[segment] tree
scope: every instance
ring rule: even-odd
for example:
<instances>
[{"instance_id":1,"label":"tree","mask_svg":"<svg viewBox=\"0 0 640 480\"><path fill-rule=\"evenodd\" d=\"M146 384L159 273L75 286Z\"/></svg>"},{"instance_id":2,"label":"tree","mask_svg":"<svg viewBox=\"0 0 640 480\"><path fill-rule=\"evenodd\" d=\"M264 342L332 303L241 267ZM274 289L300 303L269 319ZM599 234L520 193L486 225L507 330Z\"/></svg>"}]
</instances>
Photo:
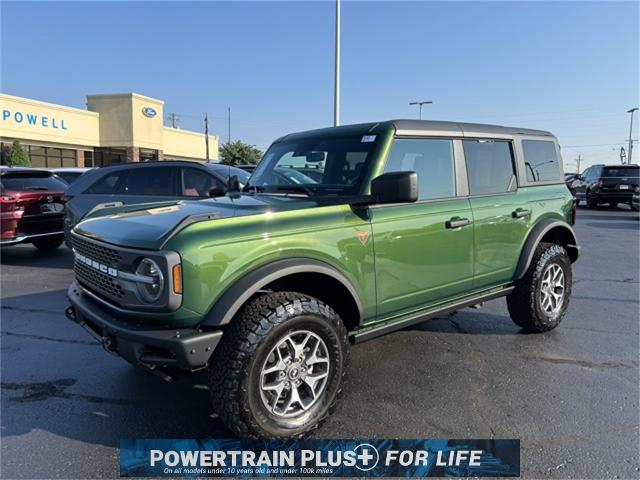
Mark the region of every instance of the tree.
<instances>
[{"instance_id":1,"label":"tree","mask_svg":"<svg viewBox=\"0 0 640 480\"><path fill-rule=\"evenodd\" d=\"M27 154L22 147L19 140L14 140L8 156L7 163L11 166L29 167L31 166L29 158Z\"/></svg>"},{"instance_id":2,"label":"tree","mask_svg":"<svg viewBox=\"0 0 640 480\"><path fill-rule=\"evenodd\" d=\"M247 144L241 141L225 142L220 148L220 161L222 164L233 165L247 165L256 164L262 156L263 152L253 145Z\"/></svg>"}]
</instances>

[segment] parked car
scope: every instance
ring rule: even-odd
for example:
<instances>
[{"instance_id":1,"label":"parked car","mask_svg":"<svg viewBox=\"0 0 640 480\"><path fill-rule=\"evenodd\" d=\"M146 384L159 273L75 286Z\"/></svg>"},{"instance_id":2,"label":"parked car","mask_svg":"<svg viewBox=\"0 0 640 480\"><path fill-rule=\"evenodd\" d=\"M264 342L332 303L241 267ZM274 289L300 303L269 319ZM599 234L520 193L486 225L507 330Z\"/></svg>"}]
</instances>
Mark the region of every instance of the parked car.
<instances>
[{"instance_id":1,"label":"parked car","mask_svg":"<svg viewBox=\"0 0 640 480\"><path fill-rule=\"evenodd\" d=\"M634 190L640 183L640 167L636 165L595 165L586 169L572 184L572 188L578 201L584 200L588 208L592 209L601 204L608 203L611 207L615 207L620 203L632 204L632 198Z\"/></svg>"},{"instance_id":2,"label":"parked car","mask_svg":"<svg viewBox=\"0 0 640 480\"><path fill-rule=\"evenodd\" d=\"M64 204L63 193L67 185L61 180L55 177L50 171L31 168L7 167L0 167L0 192L1 222L0 245L4 246L22 243L31 243L37 248L43 250L52 250L60 246L63 240L63 228Z\"/></svg>"},{"instance_id":3,"label":"parked car","mask_svg":"<svg viewBox=\"0 0 640 480\"><path fill-rule=\"evenodd\" d=\"M566 185L569 190L573 193L572 186L573 182L579 177L579 174L573 173L565 173L564 176L564 180Z\"/></svg>"},{"instance_id":4,"label":"parked car","mask_svg":"<svg viewBox=\"0 0 640 480\"><path fill-rule=\"evenodd\" d=\"M92 168L68 167L63 168L56 168L50 169L56 176L60 178L68 184L72 183L76 180L82 175Z\"/></svg>"},{"instance_id":5,"label":"parked car","mask_svg":"<svg viewBox=\"0 0 640 480\"><path fill-rule=\"evenodd\" d=\"M249 178L249 173L234 167L217 163L201 163L193 161L151 161L142 163L127 163L94 169L83 175L67 188L65 195L66 200L65 231L69 242L69 231L92 210L106 207L151 202L171 201L181 199L207 198L226 194L229 175L238 177L241 188Z\"/></svg>"},{"instance_id":6,"label":"parked car","mask_svg":"<svg viewBox=\"0 0 640 480\"><path fill-rule=\"evenodd\" d=\"M212 403L224 423L241 437L297 437L318 427L329 414L344 384L350 342L364 341L482 301L505 296L512 320L526 332L544 332L557 328L567 312L572 286L572 265L580 253L572 226L574 219L573 198L563 182L561 154L555 137L546 131L446 122L399 120L338 127L287 135L273 143L241 193L199 201L168 202L159 206L127 206L96 211L73 229L75 282L69 287L67 315L100 341L107 350L164 378L206 370ZM322 161L320 182L296 183L303 177L282 175L281 170Z\"/></svg>"},{"instance_id":7,"label":"parked car","mask_svg":"<svg viewBox=\"0 0 640 480\"><path fill-rule=\"evenodd\" d=\"M245 171L249 173L251 173L255 170L256 166L257 165L235 165L235 167Z\"/></svg>"}]
</instances>

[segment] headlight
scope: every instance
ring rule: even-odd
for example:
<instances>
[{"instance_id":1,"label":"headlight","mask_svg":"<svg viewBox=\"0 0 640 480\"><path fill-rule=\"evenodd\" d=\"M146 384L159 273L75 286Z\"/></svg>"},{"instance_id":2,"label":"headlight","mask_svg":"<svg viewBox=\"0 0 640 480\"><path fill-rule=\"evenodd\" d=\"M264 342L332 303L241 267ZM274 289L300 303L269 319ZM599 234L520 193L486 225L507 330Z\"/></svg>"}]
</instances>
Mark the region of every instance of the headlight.
<instances>
[{"instance_id":1,"label":"headlight","mask_svg":"<svg viewBox=\"0 0 640 480\"><path fill-rule=\"evenodd\" d=\"M165 280L161 269L156 262L148 258L143 258L140 262L135 273L140 277L136 282L138 291L143 299L150 303L156 302L163 295Z\"/></svg>"}]
</instances>

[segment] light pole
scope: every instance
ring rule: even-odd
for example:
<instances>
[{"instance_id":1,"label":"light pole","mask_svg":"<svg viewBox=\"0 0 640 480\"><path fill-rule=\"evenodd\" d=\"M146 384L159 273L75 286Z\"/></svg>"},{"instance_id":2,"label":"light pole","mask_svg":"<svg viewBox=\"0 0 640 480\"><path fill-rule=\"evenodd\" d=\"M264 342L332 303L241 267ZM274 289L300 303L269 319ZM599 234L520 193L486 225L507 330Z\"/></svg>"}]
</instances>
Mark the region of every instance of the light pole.
<instances>
[{"instance_id":1,"label":"light pole","mask_svg":"<svg viewBox=\"0 0 640 480\"><path fill-rule=\"evenodd\" d=\"M423 105L427 104L431 104L434 102L430 101L414 101L416 102L411 102L408 104L412 106L414 105L418 105L419 107L419 119L422 120L422 109Z\"/></svg>"},{"instance_id":2,"label":"light pole","mask_svg":"<svg viewBox=\"0 0 640 480\"><path fill-rule=\"evenodd\" d=\"M633 120L634 112L638 110L638 106L627 111L627 113L631 113L630 120L630 129L629 133L628 150L628 159L627 164L631 164L632 160L632 156L633 142L632 138L633 128Z\"/></svg>"},{"instance_id":3,"label":"light pole","mask_svg":"<svg viewBox=\"0 0 640 480\"><path fill-rule=\"evenodd\" d=\"M341 0L336 0L335 36L335 59L334 82L334 126L338 126L340 123L340 34L341 12Z\"/></svg>"}]
</instances>

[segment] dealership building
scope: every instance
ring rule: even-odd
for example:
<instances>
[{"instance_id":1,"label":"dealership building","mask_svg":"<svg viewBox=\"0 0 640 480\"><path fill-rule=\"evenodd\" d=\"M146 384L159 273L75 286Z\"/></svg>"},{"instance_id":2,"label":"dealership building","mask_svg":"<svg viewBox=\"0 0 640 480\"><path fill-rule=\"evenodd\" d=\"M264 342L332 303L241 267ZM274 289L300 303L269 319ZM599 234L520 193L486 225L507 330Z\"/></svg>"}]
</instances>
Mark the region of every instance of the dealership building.
<instances>
[{"instance_id":1,"label":"dealership building","mask_svg":"<svg viewBox=\"0 0 640 480\"><path fill-rule=\"evenodd\" d=\"M19 97L0 93L0 146L2 164L6 164L6 157L14 140L19 140L29 156L32 167L83 167L104 166L122 162L185 159L205 161L207 157L207 144L205 134L164 126L164 101L133 93L87 95L86 110ZM218 158L218 136L209 135L208 140L209 159L215 162Z\"/></svg>"}]
</instances>

